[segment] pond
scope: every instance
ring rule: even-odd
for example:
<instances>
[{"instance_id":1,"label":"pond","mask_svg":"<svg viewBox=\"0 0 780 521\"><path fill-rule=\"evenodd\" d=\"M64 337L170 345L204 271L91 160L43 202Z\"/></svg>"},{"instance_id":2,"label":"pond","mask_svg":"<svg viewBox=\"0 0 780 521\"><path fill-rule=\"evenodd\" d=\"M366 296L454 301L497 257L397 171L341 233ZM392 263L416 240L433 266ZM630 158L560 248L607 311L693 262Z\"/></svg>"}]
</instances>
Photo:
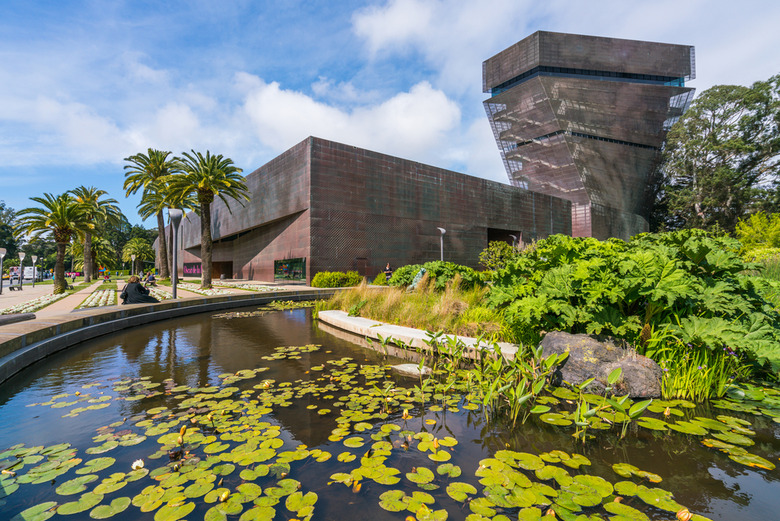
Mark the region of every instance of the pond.
<instances>
[{"instance_id":1,"label":"pond","mask_svg":"<svg viewBox=\"0 0 780 521\"><path fill-rule=\"evenodd\" d=\"M601 432L585 443L572 437L572 427L547 424L536 414L513 427L500 418L488 418L464 381L446 388L432 386L424 402L418 398L422 381L394 376L385 365L399 362L318 329L309 309L252 313L202 314L136 328L84 343L19 374L0 388L0 518L10 519L61 519L172 520L407 519L537 519L551 508L559 519L674 519L679 507L713 520L769 520L780 510L780 475L774 467L780 454L777 394L695 407L683 402L661 403L654 429L632 423L624 440L617 429ZM706 436L656 428L661 419L699 426ZM718 448L737 444L731 455L756 455L768 469L740 463ZM564 393L548 402L567 400Z\"/></svg>"}]
</instances>

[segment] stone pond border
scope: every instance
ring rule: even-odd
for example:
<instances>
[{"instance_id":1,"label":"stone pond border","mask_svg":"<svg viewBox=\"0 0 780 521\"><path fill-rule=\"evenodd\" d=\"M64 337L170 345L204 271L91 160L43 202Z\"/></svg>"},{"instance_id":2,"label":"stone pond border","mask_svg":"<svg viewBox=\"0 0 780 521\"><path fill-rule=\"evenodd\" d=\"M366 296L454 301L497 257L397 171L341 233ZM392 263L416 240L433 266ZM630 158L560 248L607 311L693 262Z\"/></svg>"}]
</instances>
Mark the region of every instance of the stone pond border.
<instances>
[{"instance_id":1,"label":"stone pond border","mask_svg":"<svg viewBox=\"0 0 780 521\"><path fill-rule=\"evenodd\" d=\"M83 309L50 317L0 326L0 385L15 374L48 356L88 340L125 329L149 323L197 313L218 311L240 307L266 304L274 301L285 300L299 301L330 298L338 289L324 289L308 288L300 290L283 290L247 295L196 297L165 301L154 304L121 305L98 309Z\"/></svg>"},{"instance_id":2,"label":"stone pond border","mask_svg":"<svg viewBox=\"0 0 780 521\"><path fill-rule=\"evenodd\" d=\"M374 340L378 340L378 334L385 338L391 337L415 348L424 350L431 349L425 341L428 337L427 333L422 330L380 322L375 320L359 317L349 316L346 312L338 310L318 311L318 320L337 328L359 336L363 338L368 337ZM464 355L473 360L477 357L476 343L476 338L458 336L457 338L469 349ZM518 349L516 345L500 341L498 344L504 357L508 359L513 359ZM448 338L453 335L443 335Z\"/></svg>"}]
</instances>

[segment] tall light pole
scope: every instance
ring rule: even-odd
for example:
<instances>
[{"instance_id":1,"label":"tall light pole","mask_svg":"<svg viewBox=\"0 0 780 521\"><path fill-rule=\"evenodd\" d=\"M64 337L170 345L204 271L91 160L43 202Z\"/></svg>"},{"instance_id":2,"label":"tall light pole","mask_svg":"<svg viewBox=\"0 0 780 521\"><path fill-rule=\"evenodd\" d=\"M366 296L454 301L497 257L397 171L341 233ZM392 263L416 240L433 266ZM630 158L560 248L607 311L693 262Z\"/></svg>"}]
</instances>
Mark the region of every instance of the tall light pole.
<instances>
[{"instance_id":1,"label":"tall light pole","mask_svg":"<svg viewBox=\"0 0 780 521\"><path fill-rule=\"evenodd\" d=\"M136 256L135 254L131 254L131 261L132 259L131 268L131 272L130 274L131 276L135 274L135 262Z\"/></svg>"},{"instance_id":2,"label":"tall light pole","mask_svg":"<svg viewBox=\"0 0 780 521\"><path fill-rule=\"evenodd\" d=\"M0 295L2 294L3 286L3 281L2 277L3 271L3 259L7 251L5 248L0 248Z\"/></svg>"},{"instance_id":3,"label":"tall light pole","mask_svg":"<svg viewBox=\"0 0 780 521\"><path fill-rule=\"evenodd\" d=\"M441 232L440 243L440 251L441 249L440 255L440 259L443 263L443 238L446 231L444 228L438 227L436 228Z\"/></svg>"},{"instance_id":4,"label":"tall light pole","mask_svg":"<svg viewBox=\"0 0 780 521\"><path fill-rule=\"evenodd\" d=\"M173 299L177 299L178 267L178 230L183 214L181 209L168 208L169 221L173 227L172 256L172 295ZM165 259L162 260L164 263Z\"/></svg>"},{"instance_id":5,"label":"tall light pole","mask_svg":"<svg viewBox=\"0 0 780 521\"><path fill-rule=\"evenodd\" d=\"M514 249L517 242L517 236L512 234L509 234L509 238L510 237L513 239L512 246Z\"/></svg>"},{"instance_id":6,"label":"tall light pole","mask_svg":"<svg viewBox=\"0 0 780 521\"><path fill-rule=\"evenodd\" d=\"M33 265L33 278L32 285L33 289L35 285L36 274L36 270L35 266L38 259L37 255L32 255L31 257Z\"/></svg>"},{"instance_id":7,"label":"tall light pole","mask_svg":"<svg viewBox=\"0 0 780 521\"><path fill-rule=\"evenodd\" d=\"M19 274L19 290L21 291L23 288L23 261L26 255L25 252L20 251L18 254L20 259Z\"/></svg>"}]
</instances>

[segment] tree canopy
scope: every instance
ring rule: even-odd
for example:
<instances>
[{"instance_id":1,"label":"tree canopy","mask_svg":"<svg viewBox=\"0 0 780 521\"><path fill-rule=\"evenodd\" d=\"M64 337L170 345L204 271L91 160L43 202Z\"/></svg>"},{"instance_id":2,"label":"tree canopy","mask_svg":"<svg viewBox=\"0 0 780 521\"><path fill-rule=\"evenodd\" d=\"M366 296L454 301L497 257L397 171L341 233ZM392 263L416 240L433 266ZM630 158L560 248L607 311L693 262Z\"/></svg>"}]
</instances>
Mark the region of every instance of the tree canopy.
<instances>
[{"instance_id":1,"label":"tree canopy","mask_svg":"<svg viewBox=\"0 0 780 521\"><path fill-rule=\"evenodd\" d=\"M740 218L759 209L775 210L780 199L776 194L780 156L780 74L765 81L758 81L750 87L726 85L711 87L694 100L690 108L672 128L668 134L661 171L662 175L654 227L663 229L698 228L729 231L733 233Z\"/></svg>"}]
</instances>

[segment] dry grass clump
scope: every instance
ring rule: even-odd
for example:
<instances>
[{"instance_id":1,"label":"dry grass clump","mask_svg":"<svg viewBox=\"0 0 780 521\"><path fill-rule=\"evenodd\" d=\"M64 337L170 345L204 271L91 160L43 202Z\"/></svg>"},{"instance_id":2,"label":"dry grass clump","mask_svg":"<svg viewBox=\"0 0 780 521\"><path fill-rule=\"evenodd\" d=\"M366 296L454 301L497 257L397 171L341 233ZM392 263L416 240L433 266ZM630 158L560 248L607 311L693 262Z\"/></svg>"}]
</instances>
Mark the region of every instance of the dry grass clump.
<instances>
[{"instance_id":1,"label":"dry grass clump","mask_svg":"<svg viewBox=\"0 0 780 521\"><path fill-rule=\"evenodd\" d=\"M354 315L389 323L431 331L443 331L447 333L468 336L476 336L486 334L497 340L511 342L509 330L504 324L502 314L483 305L484 298L488 290L484 288L465 290L459 288L459 278L454 278L446 287L444 291L438 292L433 289L433 285L426 274L413 292L408 292L402 288L392 287L384 288L370 287L364 282L355 288L339 292L329 300L318 305L316 310L331 309L339 309Z\"/></svg>"}]
</instances>

